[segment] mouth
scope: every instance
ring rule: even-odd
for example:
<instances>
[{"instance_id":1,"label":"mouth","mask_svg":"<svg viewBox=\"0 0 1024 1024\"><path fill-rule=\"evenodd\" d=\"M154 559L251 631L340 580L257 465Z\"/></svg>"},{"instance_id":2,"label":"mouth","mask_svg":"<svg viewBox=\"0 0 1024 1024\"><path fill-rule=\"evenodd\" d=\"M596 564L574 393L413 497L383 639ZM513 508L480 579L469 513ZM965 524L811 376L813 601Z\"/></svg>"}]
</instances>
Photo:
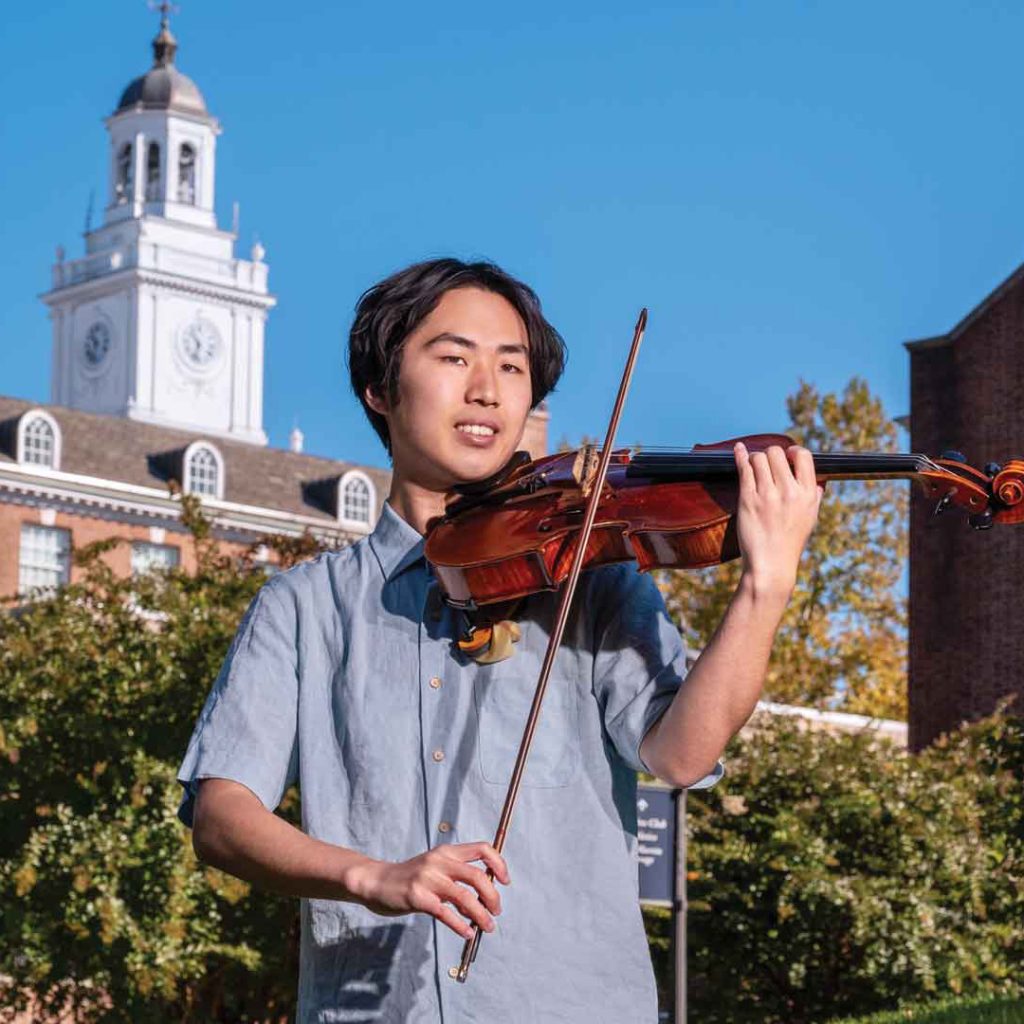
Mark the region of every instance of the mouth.
<instances>
[{"instance_id":1,"label":"mouth","mask_svg":"<svg viewBox=\"0 0 1024 1024\"><path fill-rule=\"evenodd\" d=\"M474 446L482 446L493 442L499 433L499 426L492 421L485 420L458 421L453 428L459 434L460 439Z\"/></svg>"}]
</instances>

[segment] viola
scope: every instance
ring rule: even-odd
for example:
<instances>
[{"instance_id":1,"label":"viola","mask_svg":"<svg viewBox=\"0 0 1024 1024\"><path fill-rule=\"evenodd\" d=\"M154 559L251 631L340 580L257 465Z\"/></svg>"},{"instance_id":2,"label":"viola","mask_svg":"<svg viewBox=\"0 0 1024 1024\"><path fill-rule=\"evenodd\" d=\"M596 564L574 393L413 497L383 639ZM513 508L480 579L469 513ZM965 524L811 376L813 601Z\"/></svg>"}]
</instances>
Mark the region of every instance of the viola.
<instances>
[{"instance_id":1,"label":"viola","mask_svg":"<svg viewBox=\"0 0 1024 1024\"><path fill-rule=\"evenodd\" d=\"M495 478L456 489L443 515L429 525L425 551L449 604L468 610L560 588L568 576L578 545L587 502L593 490L600 451L593 445L531 461L527 452L518 452ZM739 557L736 527L739 482L732 447L741 440L751 452L796 443L785 434L757 434L679 450L613 450L583 560L583 569L634 559L640 572L660 568L704 568ZM937 459L918 454L874 452L812 452L818 483L834 480L911 479L936 503L935 513L959 508L976 530L1024 520L1024 461L1017 459L976 470L959 452L947 452Z\"/></svg>"}]
</instances>

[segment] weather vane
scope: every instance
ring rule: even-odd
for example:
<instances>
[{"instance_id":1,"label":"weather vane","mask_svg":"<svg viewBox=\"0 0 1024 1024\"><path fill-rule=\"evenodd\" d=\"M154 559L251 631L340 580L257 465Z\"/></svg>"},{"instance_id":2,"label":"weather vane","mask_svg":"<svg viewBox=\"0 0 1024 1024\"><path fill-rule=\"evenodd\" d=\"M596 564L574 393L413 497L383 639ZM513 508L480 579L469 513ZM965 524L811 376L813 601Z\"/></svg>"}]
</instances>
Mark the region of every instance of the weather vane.
<instances>
[{"instance_id":1,"label":"weather vane","mask_svg":"<svg viewBox=\"0 0 1024 1024\"><path fill-rule=\"evenodd\" d=\"M171 3L166 0L162 0L158 4L157 0L148 0L148 6L150 10L161 12L161 19L163 23L167 23L168 14L176 14L180 13L180 7L176 4Z\"/></svg>"}]
</instances>

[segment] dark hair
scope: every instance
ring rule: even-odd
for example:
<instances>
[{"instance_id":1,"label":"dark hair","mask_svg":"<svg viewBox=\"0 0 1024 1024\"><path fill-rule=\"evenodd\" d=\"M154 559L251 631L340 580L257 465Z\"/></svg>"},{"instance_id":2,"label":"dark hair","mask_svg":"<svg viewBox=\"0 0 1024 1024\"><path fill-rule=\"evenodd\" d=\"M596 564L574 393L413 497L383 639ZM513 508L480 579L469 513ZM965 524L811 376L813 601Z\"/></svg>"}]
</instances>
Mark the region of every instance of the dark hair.
<instances>
[{"instance_id":1,"label":"dark hair","mask_svg":"<svg viewBox=\"0 0 1024 1024\"><path fill-rule=\"evenodd\" d=\"M392 275L367 290L359 299L349 337L348 364L352 386L372 425L389 452L392 448L386 419L367 405L364 395L367 388L392 402L396 400L401 354L408 337L433 310L446 292L459 287L477 287L502 296L514 307L524 322L528 333L533 408L537 406L554 388L564 368L566 351L562 336L542 315L540 301L532 289L489 261L466 263L450 257L415 264Z\"/></svg>"}]
</instances>

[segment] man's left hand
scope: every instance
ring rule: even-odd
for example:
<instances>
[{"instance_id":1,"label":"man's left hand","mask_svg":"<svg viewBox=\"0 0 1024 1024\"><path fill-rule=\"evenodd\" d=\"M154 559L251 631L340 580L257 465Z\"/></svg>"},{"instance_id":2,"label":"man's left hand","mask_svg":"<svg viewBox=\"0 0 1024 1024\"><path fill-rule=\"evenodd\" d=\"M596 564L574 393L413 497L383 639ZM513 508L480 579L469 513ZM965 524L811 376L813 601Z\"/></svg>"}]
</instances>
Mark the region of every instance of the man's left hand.
<instances>
[{"instance_id":1,"label":"man's left hand","mask_svg":"<svg viewBox=\"0 0 1024 1024\"><path fill-rule=\"evenodd\" d=\"M812 455L805 447L794 445L785 450L778 446L750 453L741 441L733 447L739 476L739 500L737 516L737 533L744 564L744 574L750 578L756 593L768 593L788 597L795 583L799 559L817 519L824 488L817 483Z\"/></svg>"}]
</instances>

